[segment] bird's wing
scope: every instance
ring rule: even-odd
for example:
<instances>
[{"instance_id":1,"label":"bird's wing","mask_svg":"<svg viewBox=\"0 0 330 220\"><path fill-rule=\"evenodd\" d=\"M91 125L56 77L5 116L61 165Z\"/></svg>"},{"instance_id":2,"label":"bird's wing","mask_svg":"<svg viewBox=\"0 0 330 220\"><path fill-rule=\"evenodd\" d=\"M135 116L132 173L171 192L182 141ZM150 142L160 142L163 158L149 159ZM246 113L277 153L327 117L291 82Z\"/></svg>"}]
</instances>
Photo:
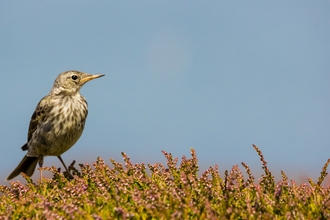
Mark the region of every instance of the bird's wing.
<instances>
[{"instance_id":1,"label":"bird's wing","mask_svg":"<svg viewBox=\"0 0 330 220\"><path fill-rule=\"evenodd\" d=\"M41 124L43 122L46 120L47 120L47 116L48 116L51 109L51 106L49 102L49 96L45 96L45 97L41 99L36 108L31 118L29 126L28 135L28 142L29 142L32 136L35 131Z\"/></svg>"}]
</instances>

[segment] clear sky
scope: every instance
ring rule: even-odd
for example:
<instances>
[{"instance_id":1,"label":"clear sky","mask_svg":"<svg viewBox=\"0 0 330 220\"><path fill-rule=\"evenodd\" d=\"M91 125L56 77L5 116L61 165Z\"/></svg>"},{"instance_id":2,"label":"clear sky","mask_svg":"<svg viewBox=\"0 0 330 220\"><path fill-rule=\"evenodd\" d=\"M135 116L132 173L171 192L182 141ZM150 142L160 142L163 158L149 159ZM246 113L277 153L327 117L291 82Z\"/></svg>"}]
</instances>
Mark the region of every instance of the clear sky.
<instances>
[{"instance_id":1,"label":"clear sky","mask_svg":"<svg viewBox=\"0 0 330 220\"><path fill-rule=\"evenodd\" d=\"M166 162L160 150L165 150L180 158L183 154L190 157L190 147L197 151L201 171L218 163L220 173L243 161L249 165L256 176L262 171L258 155L250 145L256 144L263 152L271 171L278 177L283 169L290 178L299 181L300 176L309 176L316 179L330 154L330 1L120 1L0 1L0 91L1 97L0 120L0 136L1 144L0 183L19 162L25 153L19 148L26 142L28 125L35 107L41 98L49 92L56 77L61 72L72 69L93 73L102 73L106 76L86 84L81 91L89 103L89 114L84 132L77 144L62 156L67 165L74 159L79 163L92 162L99 156L106 160L110 158L122 161L120 152L126 152L134 163L147 163ZM57 157L46 157L44 165L62 167Z\"/></svg>"}]
</instances>

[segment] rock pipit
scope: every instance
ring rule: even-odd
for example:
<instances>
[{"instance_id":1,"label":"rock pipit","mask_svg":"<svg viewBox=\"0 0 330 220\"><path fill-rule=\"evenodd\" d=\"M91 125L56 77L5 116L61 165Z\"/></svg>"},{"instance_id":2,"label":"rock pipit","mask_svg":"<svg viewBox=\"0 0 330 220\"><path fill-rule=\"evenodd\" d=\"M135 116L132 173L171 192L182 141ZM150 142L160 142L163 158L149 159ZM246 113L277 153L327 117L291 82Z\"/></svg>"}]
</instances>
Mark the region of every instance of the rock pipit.
<instances>
[{"instance_id":1,"label":"rock pipit","mask_svg":"<svg viewBox=\"0 0 330 220\"><path fill-rule=\"evenodd\" d=\"M44 156L57 156L63 165L69 175L71 175L67 167L60 156L73 146L80 137L83 131L88 112L87 103L84 97L79 92L83 85L89 81L104 76L103 74L96 74L94 75L72 70L61 73L55 80L53 87L48 95L41 99L36 108L31 118L28 133L27 143L23 145L22 150L27 152L23 159L19 164L9 175L5 180L9 180L17 176L22 172L28 176L32 176L38 162L42 168ZM40 170L40 181L42 177L42 174Z\"/></svg>"}]
</instances>

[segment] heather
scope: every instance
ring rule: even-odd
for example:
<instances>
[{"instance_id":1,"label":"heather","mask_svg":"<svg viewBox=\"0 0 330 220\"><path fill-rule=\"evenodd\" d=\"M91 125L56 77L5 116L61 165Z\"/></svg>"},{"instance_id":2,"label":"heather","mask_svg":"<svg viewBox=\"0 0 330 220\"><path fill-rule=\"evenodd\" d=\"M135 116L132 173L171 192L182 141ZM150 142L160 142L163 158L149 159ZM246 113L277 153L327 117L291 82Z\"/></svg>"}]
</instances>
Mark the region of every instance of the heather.
<instances>
[{"instance_id":1,"label":"heather","mask_svg":"<svg viewBox=\"0 0 330 220\"><path fill-rule=\"evenodd\" d=\"M99 158L91 165L86 165L72 163L69 167L70 172L74 175L74 179L70 179L66 172L62 173L54 167L50 168L44 167L45 172L51 172L53 177L39 182L34 182L25 175L26 183L16 181L10 182L10 186L0 185L1 198L0 203L0 219L330 219L330 186L324 186L324 180L327 175L327 169L330 159L325 164L317 181L308 178L308 184L296 184L294 180L289 180L284 171L281 172L281 180L276 182L261 151L257 146L253 146L259 156L264 173L257 181L246 163L242 163L242 171L236 164L231 170L220 173L217 165L210 167L204 171L199 171L198 160L195 150L191 149L191 158L182 157L181 161L164 151L162 152L167 160L166 164L157 163L147 165L143 163L133 164L127 155L123 153L124 164L111 160L112 165L108 166L103 159Z\"/></svg>"}]
</instances>

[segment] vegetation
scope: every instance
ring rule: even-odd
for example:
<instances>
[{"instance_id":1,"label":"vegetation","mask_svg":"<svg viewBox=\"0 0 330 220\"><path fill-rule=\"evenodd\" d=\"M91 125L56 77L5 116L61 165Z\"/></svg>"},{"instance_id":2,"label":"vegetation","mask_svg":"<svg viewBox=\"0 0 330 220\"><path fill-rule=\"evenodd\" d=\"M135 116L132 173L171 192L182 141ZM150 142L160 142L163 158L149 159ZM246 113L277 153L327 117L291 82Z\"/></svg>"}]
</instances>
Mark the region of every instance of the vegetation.
<instances>
[{"instance_id":1,"label":"vegetation","mask_svg":"<svg viewBox=\"0 0 330 220\"><path fill-rule=\"evenodd\" d=\"M325 163L317 183L309 179L309 184L298 185L293 181L289 181L286 175L282 170L282 179L276 183L259 148L253 145L259 156L263 167L264 173L260 179L256 181L248 165L242 163L248 178L244 178L242 171L236 165L229 171L225 171L223 177L220 176L217 166L211 167L198 176L199 167L196 152L192 149L190 158L182 157L181 163L169 153L162 151L167 160L166 166L158 163L153 165L137 164L132 164L126 154L122 153L125 165L111 160L113 166L109 167L100 157L92 166L79 164L80 170L76 169L73 162L69 169L75 176L71 181L65 175L55 168L42 168L54 174L52 179L45 179L41 182L35 183L25 175L26 185L18 181L11 182L9 186L0 185L0 219L330 219L330 186L324 187L322 183L327 175L327 169L330 159Z\"/></svg>"}]
</instances>

